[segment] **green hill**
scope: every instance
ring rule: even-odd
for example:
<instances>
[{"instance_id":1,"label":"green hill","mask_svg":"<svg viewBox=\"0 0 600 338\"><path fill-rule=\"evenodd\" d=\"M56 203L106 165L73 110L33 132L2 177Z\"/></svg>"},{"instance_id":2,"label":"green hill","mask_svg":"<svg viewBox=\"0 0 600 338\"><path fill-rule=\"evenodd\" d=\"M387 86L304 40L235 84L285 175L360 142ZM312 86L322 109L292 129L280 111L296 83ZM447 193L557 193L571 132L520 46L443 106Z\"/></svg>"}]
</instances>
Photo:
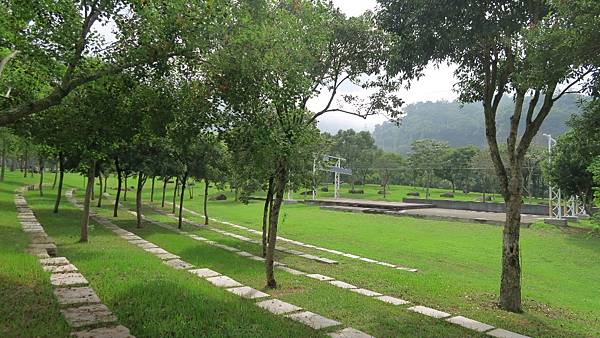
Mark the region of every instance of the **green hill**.
<instances>
[{"instance_id":1,"label":"green hill","mask_svg":"<svg viewBox=\"0 0 600 338\"><path fill-rule=\"evenodd\" d=\"M446 141L452 146L476 145L481 147L486 146L483 110L481 103L462 104L456 101L451 102L440 101L436 102L420 102L406 106L405 111L407 115L400 126L387 122L375 127L373 135L377 145L384 150L404 154L409 153L410 145L414 140L428 138ZM540 132L535 141L540 144L545 144L545 139L540 134L547 133L558 136L567 130L566 122L572 114L578 114L580 110L579 104L583 97L575 95L566 95L556 102L550 115L543 124ZM502 99L498 112L498 139L503 141L508 133L510 117L514 105L512 99L507 96ZM519 129L522 133L523 126ZM525 104L529 104L527 98Z\"/></svg>"}]
</instances>

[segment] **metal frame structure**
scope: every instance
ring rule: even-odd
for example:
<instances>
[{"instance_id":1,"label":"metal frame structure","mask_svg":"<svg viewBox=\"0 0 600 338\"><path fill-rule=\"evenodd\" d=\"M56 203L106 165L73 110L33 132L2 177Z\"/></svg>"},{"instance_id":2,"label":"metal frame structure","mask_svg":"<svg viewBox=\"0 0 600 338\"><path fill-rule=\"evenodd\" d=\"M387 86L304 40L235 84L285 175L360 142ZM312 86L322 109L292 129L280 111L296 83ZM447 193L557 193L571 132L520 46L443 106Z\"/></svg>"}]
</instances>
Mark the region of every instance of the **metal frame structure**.
<instances>
[{"instance_id":1,"label":"metal frame structure","mask_svg":"<svg viewBox=\"0 0 600 338\"><path fill-rule=\"evenodd\" d=\"M563 215L562 200L562 196L560 188L555 188L549 184L549 217L557 219L562 219ZM556 144L556 140L549 134L542 134L548 138L548 154L551 155L552 149ZM548 161L551 162L551 157L550 155Z\"/></svg>"},{"instance_id":2,"label":"metal frame structure","mask_svg":"<svg viewBox=\"0 0 600 338\"><path fill-rule=\"evenodd\" d=\"M352 170L345 168L341 167L342 161L346 161L346 159L340 157L329 155L323 155L323 161L327 162L332 159L336 160L334 165L327 169L323 168L317 168L321 170L334 173L334 197L336 200L339 196L339 191L341 183L341 175L344 174L348 175L352 175ZM317 165L317 161L316 156L313 163L313 177L316 177ZM312 199L315 200L316 198L316 182L313 182Z\"/></svg>"}]
</instances>

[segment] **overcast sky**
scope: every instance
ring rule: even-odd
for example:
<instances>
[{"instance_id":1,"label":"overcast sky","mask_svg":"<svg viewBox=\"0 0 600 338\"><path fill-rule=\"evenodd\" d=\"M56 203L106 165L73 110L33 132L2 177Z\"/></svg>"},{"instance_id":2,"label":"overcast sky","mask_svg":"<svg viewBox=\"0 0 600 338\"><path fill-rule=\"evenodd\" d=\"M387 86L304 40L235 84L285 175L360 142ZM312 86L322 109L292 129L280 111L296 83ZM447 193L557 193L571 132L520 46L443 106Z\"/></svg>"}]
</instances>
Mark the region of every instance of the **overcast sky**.
<instances>
[{"instance_id":1,"label":"overcast sky","mask_svg":"<svg viewBox=\"0 0 600 338\"><path fill-rule=\"evenodd\" d=\"M413 84L409 90L399 90L400 96L407 104L424 101L453 100L458 96L452 91L452 87L455 81L453 75L453 67L443 65L438 68L432 66L427 68L423 78ZM356 130L373 130L374 126L384 121L383 117L375 116L365 119L340 113L327 113L325 116L319 119L319 128L324 131L335 132L340 129L345 129L352 128ZM357 16L368 10L373 10L376 6L376 0L333 0L334 5L340 8L341 11L350 16ZM315 110L323 106L327 100L328 95L324 95L313 100L309 106ZM356 94L366 96L365 92L360 93L354 92Z\"/></svg>"}]
</instances>

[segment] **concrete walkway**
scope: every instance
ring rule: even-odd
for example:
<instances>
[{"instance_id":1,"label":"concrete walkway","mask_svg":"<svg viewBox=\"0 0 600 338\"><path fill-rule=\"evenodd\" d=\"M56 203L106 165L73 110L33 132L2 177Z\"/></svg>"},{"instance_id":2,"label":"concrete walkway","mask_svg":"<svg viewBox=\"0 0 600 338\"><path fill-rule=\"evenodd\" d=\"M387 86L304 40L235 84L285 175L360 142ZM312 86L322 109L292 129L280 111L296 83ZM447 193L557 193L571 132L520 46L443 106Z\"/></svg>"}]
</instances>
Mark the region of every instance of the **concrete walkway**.
<instances>
[{"instance_id":1,"label":"concrete walkway","mask_svg":"<svg viewBox=\"0 0 600 338\"><path fill-rule=\"evenodd\" d=\"M25 232L29 234L32 243L28 251L38 257L44 270L51 273L50 282L54 288L53 292L61 308L61 312L67 323L75 332L71 332L71 337L80 338L104 337L117 338L135 338L126 327L119 325L116 317L107 306L103 304L93 289L89 287L89 282L66 257L49 257L57 254L57 248L54 242L45 232L42 226L38 222L33 212L28 206L23 194L26 188L19 188L15 194L15 202L18 212L18 217Z\"/></svg>"}]
</instances>

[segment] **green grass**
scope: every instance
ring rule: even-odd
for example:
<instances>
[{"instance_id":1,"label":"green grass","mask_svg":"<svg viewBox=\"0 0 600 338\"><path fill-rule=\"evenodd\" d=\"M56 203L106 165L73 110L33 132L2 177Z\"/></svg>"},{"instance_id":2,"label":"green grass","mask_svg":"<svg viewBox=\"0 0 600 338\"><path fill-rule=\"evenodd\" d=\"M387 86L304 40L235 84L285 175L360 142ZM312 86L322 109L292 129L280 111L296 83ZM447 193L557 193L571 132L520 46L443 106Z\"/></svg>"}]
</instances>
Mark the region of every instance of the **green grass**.
<instances>
[{"instance_id":1,"label":"green grass","mask_svg":"<svg viewBox=\"0 0 600 338\"><path fill-rule=\"evenodd\" d=\"M585 232L562 232L552 227L536 226L522 231L523 297L526 313L510 314L496 308L500 269L501 228L493 226L424 220L377 215L337 213L305 205L286 205L283 209L279 234L286 237L371 258L418 268L421 272L413 274L304 248L297 249L341 261L337 266L320 264L291 255L277 253L276 259L303 271L325 274L356 285L525 334L538 337L594 337L600 335L600 297L594 288L600 278L600 239ZM151 255L127 243L96 224L90 231L91 243L77 244L79 213L65 202L60 216L51 215L52 193L41 199L34 191L26 196L50 235L58 241L60 252L76 264L104 301L135 336L307 336L316 333L303 326L260 310L253 305L188 274L167 267ZM396 336L476 336L471 331L406 311L404 306L397 307L316 281L277 271L278 289L268 292L279 298L379 337ZM143 229L136 229L133 216L122 211L115 223L151 241L197 266L212 268L258 290L264 287L264 268L262 264L147 223ZM263 203L255 202L245 205L231 201L210 201L209 216L259 229ZM207 238L257 254L260 249L258 245L247 243L210 231L186 226L188 230ZM197 185L195 199L185 201L186 207L200 212L202 204L201 185ZM175 225L174 220L145 207L145 215ZM82 177L68 174L67 183L81 191ZM249 236L253 235L213 222L215 227ZM111 203L105 203L100 213L111 216ZM134 194L130 192L126 205L132 208ZM143 198L149 199L149 183ZM109 183L109 190L116 185L112 178ZM41 280L43 288L47 279L45 275ZM53 301L45 310L51 312ZM155 201L161 193L156 189Z\"/></svg>"},{"instance_id":2,"label":"green grass","mask_svg":"<svg viewBox=\"0 0 600 338\"><path fill-rule=\"evenodd\" d=\"M399 264L403 264L421 269L417 275L409 274L317 252L316 254L342 261L339 267L317 265L301 259L285 258L282 261L300 269L310 266L313 271L324 273L348 282L470 317L501 327L534 336L600 336L600 295L589 288L600 280L600 238L585 232L563 231L552 227L536 226L522 231L523 298L525 313L521 315L507 313L496 308L500 274L502 228L495 226L403 218L381 215L352 214L324 211L315 206L297 205L286 205L283 210L279 234L286 237L342 251ZM209 216L238 223L259 230L262 214L262 203L255 202L245 205L229 201L210 201ZM188 208L201 212L202 198L185 201ZM238 232L229 227L212 224L232 232ZM216 235L200 231L201 235L207 237Z\"/></svg>"},{"instance_id":3,"label":"green grass","mask_svg":"<svg viewBox=\"0 0 600 338\"><path fill-rule=\"evenodd\" d=\"M37 259L25 252L28 244L28 238L22 230L16 216L16 209L14 203L14 190L28 183L34 183L36 179L23 179L22 174L18 172L12 173L7 171L5 181L0 183L0 337L67 337L69 332L66 323L62 320L58 305L55 301L49 281L49 274L43 271Z\"/></svg>"}]
</instances>

